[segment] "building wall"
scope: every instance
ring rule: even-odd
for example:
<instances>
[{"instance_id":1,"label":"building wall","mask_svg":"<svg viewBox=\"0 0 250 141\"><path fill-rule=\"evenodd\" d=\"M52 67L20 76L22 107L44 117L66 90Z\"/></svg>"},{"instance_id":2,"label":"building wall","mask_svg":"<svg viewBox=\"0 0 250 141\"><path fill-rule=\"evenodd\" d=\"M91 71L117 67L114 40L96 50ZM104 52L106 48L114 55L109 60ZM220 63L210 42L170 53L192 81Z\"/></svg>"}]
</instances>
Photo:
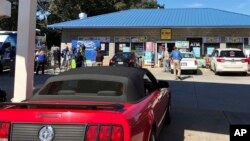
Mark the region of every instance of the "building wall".
<instances>
[{"instance_id":1,"label":"building wall","mask_svg":"<svg viewBox=\"0 0 250 141\"><path fill-rule=\"evenodd\" d=\"M147 36L147 41L154 41L152 42L159 41L169 41L186 40L187 37L207 37L212 36L224 38L225 37L235 37L233 36L240 37L250 37L250 28L178 28L172 29L172 39L170 40L161 40L161 29L157 28L142 28L140 29L63 29L62 39L62 43L70 43L73 39L77 40L79 36L109 36L113 37L118 36Z\"/></svg>"},{"instance_id":2,"label":"building wall","mask_svg":"<svg viewBox=\"0 0 250 141\"><path fill-rule=\"evenodd\" d=\"M161 37L161 29L163 28L140 28L118 29L111 29L97 28L93 28L91 29L63 29L62 34L62 42L61 47L64 48L67 44L67 46L71 46L71 42L72 40L76 40L80 37L84 37L82 36L88 37L95 36L93 37L104 36L113 38L116 36L145 36L147 37L147 41L151 41L155 43L157 42L180 41L186 41L188 37L189 38L193 38L198 37L200 38L205 37L220 37L221 41L219 46L222 48L226 46L225 43L225 37L238 37L249 38L250 36L250 28L173 28L171 32L171 39L169 40L162 40ZM109 60L113 53L110 53L110 54L111 55L104 60ZM112 48L114 48L113 42L111 43ZM204 52L204 49L201 50ZM113 50L115 49L110 49Z\"/></svg>"}]
</instances>

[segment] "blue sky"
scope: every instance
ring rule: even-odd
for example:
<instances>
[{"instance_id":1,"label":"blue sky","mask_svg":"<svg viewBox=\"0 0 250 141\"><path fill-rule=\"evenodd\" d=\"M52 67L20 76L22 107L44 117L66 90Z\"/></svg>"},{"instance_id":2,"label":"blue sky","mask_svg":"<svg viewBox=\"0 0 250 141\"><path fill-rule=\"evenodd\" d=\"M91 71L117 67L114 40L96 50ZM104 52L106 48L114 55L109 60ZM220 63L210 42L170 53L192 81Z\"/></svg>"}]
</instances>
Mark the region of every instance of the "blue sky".
<instances>
[{"instance_id":1,"label":"blue sky","mask_svg":"<svg viewBox=\"0 0 250 141\"><path fill-rule=\"evenodd\" d=\"M165 8L215 8L217 9L229 11L239 13L250 15L250 0L157 0L159 4L165 4Z\"/></svg>"}]
</instances>

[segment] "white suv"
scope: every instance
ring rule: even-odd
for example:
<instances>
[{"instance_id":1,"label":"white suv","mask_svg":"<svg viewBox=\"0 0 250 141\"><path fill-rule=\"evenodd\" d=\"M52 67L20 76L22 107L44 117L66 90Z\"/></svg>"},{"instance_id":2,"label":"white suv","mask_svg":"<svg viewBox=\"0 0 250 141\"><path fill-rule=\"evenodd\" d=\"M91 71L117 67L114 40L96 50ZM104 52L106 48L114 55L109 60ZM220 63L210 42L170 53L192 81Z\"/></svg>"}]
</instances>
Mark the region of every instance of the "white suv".
<instances>
[{"instance_id":1,"label":"white suv","mask_svg":"<svg viewBox=\"0 0 250 141\"><path fill-rule=\"evenodd\" d=\"M210 59L210 69L214 71L215 75L216 74L223 72L241 72L243 76L244 75L247 75L248 67L248 63L247 59L244 54L242 50L233 48L227 48L223 49L215 49L212 54L212 56Z\"/></svg>"}]
</instances>

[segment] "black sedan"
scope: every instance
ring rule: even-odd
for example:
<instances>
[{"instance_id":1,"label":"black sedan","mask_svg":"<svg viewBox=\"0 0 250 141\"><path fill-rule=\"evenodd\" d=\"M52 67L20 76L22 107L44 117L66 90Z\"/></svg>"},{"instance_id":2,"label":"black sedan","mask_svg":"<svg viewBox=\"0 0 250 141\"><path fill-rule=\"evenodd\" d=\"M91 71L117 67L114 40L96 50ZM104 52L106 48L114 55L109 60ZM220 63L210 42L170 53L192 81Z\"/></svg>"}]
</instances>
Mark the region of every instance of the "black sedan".
<instances>
[{"instance_id":1,"label":"black sedan","mask_svg":"<svg viewBox=\"0 0 250 141\"><path fill-rule=\"evenodd\" d=\"M137 66L136 63L137 65L136 57L134 53L128 52L117 52L112 58L109 63L109 66L122 66L133 67Z\"/></svg>"}]
</instances>

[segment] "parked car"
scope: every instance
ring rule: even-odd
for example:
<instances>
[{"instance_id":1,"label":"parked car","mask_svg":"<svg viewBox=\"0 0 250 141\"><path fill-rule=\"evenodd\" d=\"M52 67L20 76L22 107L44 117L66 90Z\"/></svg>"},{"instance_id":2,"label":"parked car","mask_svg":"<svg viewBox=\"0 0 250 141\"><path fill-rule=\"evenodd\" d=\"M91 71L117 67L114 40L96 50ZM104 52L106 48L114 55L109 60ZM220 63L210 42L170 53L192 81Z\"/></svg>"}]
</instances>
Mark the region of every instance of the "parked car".
<instances>
[{"instance_id":1,"label":"parked car","mask_svg":"<svg viewBox=\"0 0 250 141\"><path fill-rule=\"evenodd\" d=\"M247 58L248 65L248 69L250 72L250 56L249 54Z\"/></svg>"},{"instance_id":2,"label":"parked car","mask_svg":"<svg viewBox=\"0 0 250 141\"><path fill-rule=\"evenodd\" d=\"M191 52L181 52L182 57L183 57L180 63L182 72L184 70L192 71L195 74L197 74L198 66L197 59L196 59L194 54ZM173 73L173 64L171 61L171 73Z\"/></svg>"},{"instance_id":3,"label":"parked car","mask_svg":"<svg viewBox=\"0 0 250 141\"><path fill-rule=\"evenodd\" d=\"M170 122L171 92L167 81L158 81L147 69L132 67L107 67L89 67L78 69L74 69L56 76L49 78L38 92L29 100L18 103L0 103L0 139L17 141L21 140L68 141L155 141L164 125Z\"/></svg>"},{"instance_id":4,"label":"parked car","mask_svg":"<svg viewBox=\"0 0 250 141\"><path fill-rule=\"evenodd\" d=\"M112 58L109 63L109 66L124 66L133 67L137 66L137 59L134 53L130 52L117 52Z\"/></svg>"},{"instance_id":5,"label":"parked car","mask_svg":"<svg viewBox=\"0 0 250 141\"><path fill-rule=\"evenodd\" d=\"M216 49L214 50L210 59L210 64L211 62L210 69L216 74L224 72L239 72L243 74L241 75L247 75L248 67L248 63L247 59L244 54L242 50L234 48L226 48L224 49Z\"/></svg>"}]
</instances>

